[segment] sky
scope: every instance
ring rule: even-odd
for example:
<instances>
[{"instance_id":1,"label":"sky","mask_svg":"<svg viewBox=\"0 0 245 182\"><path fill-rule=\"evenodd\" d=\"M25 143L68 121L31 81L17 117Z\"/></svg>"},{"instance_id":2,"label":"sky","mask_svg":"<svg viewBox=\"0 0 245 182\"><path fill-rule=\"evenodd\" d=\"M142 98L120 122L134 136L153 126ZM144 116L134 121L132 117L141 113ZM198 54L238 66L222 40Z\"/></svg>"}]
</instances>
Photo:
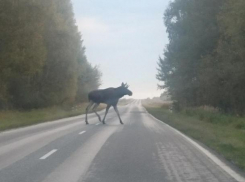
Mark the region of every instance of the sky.
<instances>
[{"instance_id":1,"label":"sky","mask_svg":"<svg viewBox=\"0 0 245 182\"><path fill-rule=\"evenodd\" d=\"M133 98L139 99L157 97L164 91L157 89L158 80L156 79L157 69L157 64L159 57L163 55L163 50L168 42L168 38L166 32L163 21L163 14L169 3L169 0L108 0L104 1L100 0L72 0L75 17L77 24L86 48L86 55L89 62L98 66L102 73L102 82L101 89L109 87L118 87L123 81L130 85L129 89L133 92Z\"/></svg>"}]
</instances>

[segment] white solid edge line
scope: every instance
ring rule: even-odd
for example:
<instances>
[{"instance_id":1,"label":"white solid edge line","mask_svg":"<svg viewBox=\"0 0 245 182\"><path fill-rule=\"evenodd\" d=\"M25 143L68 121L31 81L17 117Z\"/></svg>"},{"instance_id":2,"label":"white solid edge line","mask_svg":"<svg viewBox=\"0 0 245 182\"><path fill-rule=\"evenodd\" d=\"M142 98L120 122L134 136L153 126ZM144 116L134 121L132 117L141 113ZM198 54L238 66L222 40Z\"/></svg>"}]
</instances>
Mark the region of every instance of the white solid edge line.
<instances>
[{"instance_id":1,"label":"white solid edge line","mask_svg":"<svg viewBox=\"0 0 245 182\"><path fill-rule=\"evenodd\" d=\"M148 114L154 119L158 121L163 124L164 124L171 129L183 137L198 149L202 152L221 168L232 177L239 182L245 182L245 178L232 169L227 165L210 152L206 149L204 148L193 140L176 129L172 127L164 122L156 118L152 115L145 109Z\"/></svg>"},{"instance_id":2,"label":"white solid edge line","mask_svg":"<svg viewBox=\"0 0 245 182\"><path fill-rule=\"evenodd\" d=\"M57 151L57 149L53 149L55 150L52 150L48 153L39 159L43 160L47 158Z\"/></svg>"},{"instance_id":3,"label":"white solid edge line","mask_svg":"<svg viewBox=\"0 0 245 182\"><path fill-rule=\"evenodd\" d=\"M83 131L78 134L80 135L86 132L87 131Z\"/></svg>"}]
</instances>

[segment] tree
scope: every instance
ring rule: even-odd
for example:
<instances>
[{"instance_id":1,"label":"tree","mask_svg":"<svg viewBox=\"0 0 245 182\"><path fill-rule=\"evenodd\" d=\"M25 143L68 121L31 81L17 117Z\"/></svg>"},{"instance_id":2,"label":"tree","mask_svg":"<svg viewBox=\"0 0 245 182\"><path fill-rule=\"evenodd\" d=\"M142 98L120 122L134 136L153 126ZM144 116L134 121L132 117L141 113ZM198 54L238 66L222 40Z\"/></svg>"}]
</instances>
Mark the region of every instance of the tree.
<instances>
[{"instance_id":1,"label":"tree","mask_svg":"<svg viewBox=\"0 0 245 182\"><path fill-rule=\"evenodd\" d=\"M209 94L207 96L209 104L220 108L226 112L234 112L238 114L244 114L245 108L245 95L244 97L245 89L244 85L245 81L245 63L244 59L245 55L245 22L244 18L245 14L244 7L245 9L245 2L241 0L228 0L224 6L218 17L218 21L220 29L221 35L218 45L214 52L214 54L204 59L204 66L205 68L202 74L202 79L206 79L205 85L203 84L206 88L210 88Z\"/></svg>"},{"instance_id":2,"label":"tree","mask_svg":"<svg viewBox=\"0 0 245 182\"><path fill-rule=\"evenodd\" d=\"M78 83L78 87L76 97L76 102L82 102L87 101L87 95L91 90L95 90L96 89L100 86L101 82L100 77L101 79L101 73L98 67L94 66L94 68L90 63L89 64L85 55L85 48L84 48L80 50L78 61L79 65L78 69L79 69Z\"/></svg>"},{"instance_id":3,"label":"tree","mask_svg":"<svg viewBox=\"0 0 245 182\"><path fill-rule=\"evenodd\" d=\"M0 107L6 106L10 101L15 105L21 106L26 100L26 96L30 94L30 88L32 84L32 79L41 72L46 58L46 48L45 48L42 35L44 30L43 26L45 14L46 13L41 7L42 2L36 1L22 0L18 1L10 0L2 0L0 8L1 8L0 22L1 26L0 37L0 81L1 85L0 92Z\"/></svg>"},{"instance_id":4,"label":"tree","mask_svg":"<svg viewBox=\"0 0 245 182\"><path fill-rule=\"evenodd\" d=\"M82 44L81 37L75 22L71 1L69 0L31 0L2 0L0 3L0 22L1 26L0 37L0 109L11 107L19 109L28 109L44 107L55 105L68 104L73 104L77 97L76 95L81 93L86 94L88 90L98 88L100 80L100 72L97 67L91 66L88 62L85 55L85 50Z\"/></svg>"},{"instance_id":5,"label":"tree","mask_svg":"<svg viewBox=\"0 0 245 182\"><path fill-rule=\"evenodd\" d=\"M169 43L165 49L163 57L159 57L157 80L164 82L159 88L166 88L172 97L173 100L179 102L179 106L197 106L201 104L203 91L200 85L200 71L202 68L202 58L211 54L217 45L220 35L216 17L220 11L224 0L219 0L215 1L211 0L202 0L198 1L192 0L176 0L171 2L164 15L164 20L169 36Z\"/></svg>"}]
</instances>

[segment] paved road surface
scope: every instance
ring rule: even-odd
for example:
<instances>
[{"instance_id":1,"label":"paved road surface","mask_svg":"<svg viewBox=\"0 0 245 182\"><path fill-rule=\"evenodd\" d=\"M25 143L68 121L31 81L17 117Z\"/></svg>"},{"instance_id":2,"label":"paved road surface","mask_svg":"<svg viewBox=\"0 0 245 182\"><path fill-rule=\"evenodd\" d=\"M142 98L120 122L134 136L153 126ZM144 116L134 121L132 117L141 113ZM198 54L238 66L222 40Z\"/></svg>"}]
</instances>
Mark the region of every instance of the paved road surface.
<instances>
[{"instance_id":1,"label":"paved road surface","mask_svg":"<svg viewBox=\"0 0 245 182\"><path fill-rule=\"evenodd\" d=\"M127 106L118 107L125 125L120 125L115 113L112 108L107 117L106 125L100 124L94 114L89 115L89 119L90 125L85 125L84 116L69 118L16 130L0 133L0 182L227 182L244 181L244 179L225 165L212 155L207 157L210 153L204 150L198 145L166 125L150 116L141 105L140 101L135 101Z\"/></svg>"}]
</instances>

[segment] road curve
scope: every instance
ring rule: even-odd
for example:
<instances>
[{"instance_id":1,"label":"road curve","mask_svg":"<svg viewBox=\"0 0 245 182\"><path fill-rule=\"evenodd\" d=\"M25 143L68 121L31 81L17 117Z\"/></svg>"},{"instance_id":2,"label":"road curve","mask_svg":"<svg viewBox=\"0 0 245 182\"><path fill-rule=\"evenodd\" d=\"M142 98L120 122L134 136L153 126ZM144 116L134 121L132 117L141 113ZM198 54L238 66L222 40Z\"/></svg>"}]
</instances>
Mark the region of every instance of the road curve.
<instances>
[{"instance_id":1,"label":"road curve","mask_svg":"<svg viewBox=\"0 0 245 182\"><path fill-rule=\"evenodd\" d=\"M121 126L113 109L111 109L107 116L106 125L102 125L94 114L89 114L89 125L85 125L84 119L84 115L24 128L0 133L0 182L245 182L241 173L238 173L216 157L212 153L205 149L189 138L148 114L142 106L140 101L135 101L128 105L119 107L122 119L125 124ZM100 115L105 114L101 110Z\"/></svg>"}]
</instances>

